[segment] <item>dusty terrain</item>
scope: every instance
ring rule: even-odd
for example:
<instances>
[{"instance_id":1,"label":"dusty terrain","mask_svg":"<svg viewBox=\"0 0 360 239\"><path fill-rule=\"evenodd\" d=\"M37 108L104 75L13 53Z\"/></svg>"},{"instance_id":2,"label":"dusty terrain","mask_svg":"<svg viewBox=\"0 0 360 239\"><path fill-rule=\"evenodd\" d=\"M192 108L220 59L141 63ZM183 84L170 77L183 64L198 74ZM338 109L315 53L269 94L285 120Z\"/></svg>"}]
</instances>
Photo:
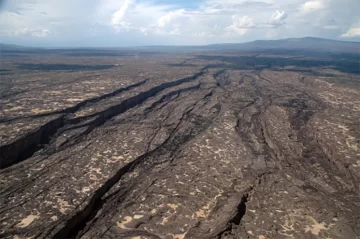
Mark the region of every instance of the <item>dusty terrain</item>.
<instances>
[{"instance_id":1,"label":"dusty terrain","mask_svg":"<svg viewBox=\"0 0 360 239\"><path fill-rule=\"evenodd\" d=\"M136 54L38 54L4 54L1 59L0 164L0 238L162 238L166 239L201 238L349 238L360 238L360 89L359 62L341 63L297 56L243 53L197 52L180 54L174 53L137 52Z\"/></svg>"}]
</instances>

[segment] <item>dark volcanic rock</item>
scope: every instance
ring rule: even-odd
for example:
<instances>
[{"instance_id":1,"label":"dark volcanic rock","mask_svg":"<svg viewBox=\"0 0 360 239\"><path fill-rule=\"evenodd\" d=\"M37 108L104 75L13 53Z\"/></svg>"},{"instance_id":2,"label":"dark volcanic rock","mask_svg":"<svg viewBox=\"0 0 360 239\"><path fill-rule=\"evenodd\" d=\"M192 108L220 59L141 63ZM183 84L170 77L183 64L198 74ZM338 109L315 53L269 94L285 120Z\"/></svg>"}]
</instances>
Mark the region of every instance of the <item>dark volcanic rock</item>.
<instances>
[{"instance_id":1,"label":"dark volcanic rock","mask_svg":"<svg viewBox=\"0 0 360 239\"><path fill-rule=\"evenodd\" d=\"M123 67L87 72L61 72L59 82L49 83L46 79L54 73L18 72L19 82L7 79L9 92L4 95L1 121L0 232L1 238L193 238L360 238L360 211L360 144L359 139L360 99L359 88L346 86L338 79L349 79L358 87L358 76L323 68L314 68L305 72L287 68L251 69L236 69L224 62L219 62L210 57L205 60L188 55L184 58L164 55L158 56L149 55L138 61L123 55ZM16 58L16 64L29 64L26 59ZM25 87L28 82L21 77L33 79L33 83ZM108 65L108 61L103 59L98 65Z\"/></svg>"}]
</instances>

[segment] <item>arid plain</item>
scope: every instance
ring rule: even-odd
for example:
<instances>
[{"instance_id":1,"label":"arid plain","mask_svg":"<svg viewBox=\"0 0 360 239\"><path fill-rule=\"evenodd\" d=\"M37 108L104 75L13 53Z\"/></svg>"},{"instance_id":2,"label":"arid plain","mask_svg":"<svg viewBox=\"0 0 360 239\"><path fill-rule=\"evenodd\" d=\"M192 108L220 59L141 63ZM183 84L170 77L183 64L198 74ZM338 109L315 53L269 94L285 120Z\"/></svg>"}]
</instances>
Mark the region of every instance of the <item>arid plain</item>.
<instances>
[{"instance_id":1,"label":"arid plain","mask_svg":"<svg viewBox=\"0 0 360 239\"><path fill-rule=\"evenodd\" d=\"M162 238L166 239L201 238L360 238L360 67L358 58L352 59L341 56L324 58L282 51L282 53L176 49L178 50L145 49L93 50L80 49L76 51L57 50L42 52L6 52L1 56L0 167L0 238Z\"/></svg>"}]
</instances>

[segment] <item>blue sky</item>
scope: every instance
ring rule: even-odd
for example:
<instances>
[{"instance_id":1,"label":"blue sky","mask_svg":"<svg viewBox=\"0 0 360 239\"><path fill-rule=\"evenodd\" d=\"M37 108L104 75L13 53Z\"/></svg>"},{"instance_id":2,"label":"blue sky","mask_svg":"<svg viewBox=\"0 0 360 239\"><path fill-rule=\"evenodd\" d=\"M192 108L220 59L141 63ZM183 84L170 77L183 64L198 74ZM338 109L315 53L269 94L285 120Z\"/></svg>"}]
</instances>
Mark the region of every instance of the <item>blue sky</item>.
<instances>
[{"instance_id":1,"label":"blue sky","mask_svg":"<svg viewBox=\"0 0 360 239\"><path fill-rule=\"evenodd\" d=\"M352 41L360 41L360 0L218 0L187 0L179 1L157 0L10 0L1 1L0 17L0 42L30 46L59 47L73 47L103 46L108 47L150 45L200 45L216 43L243 42L260 39L274 39L311 36Z\"/></svg>"}]
</instances>

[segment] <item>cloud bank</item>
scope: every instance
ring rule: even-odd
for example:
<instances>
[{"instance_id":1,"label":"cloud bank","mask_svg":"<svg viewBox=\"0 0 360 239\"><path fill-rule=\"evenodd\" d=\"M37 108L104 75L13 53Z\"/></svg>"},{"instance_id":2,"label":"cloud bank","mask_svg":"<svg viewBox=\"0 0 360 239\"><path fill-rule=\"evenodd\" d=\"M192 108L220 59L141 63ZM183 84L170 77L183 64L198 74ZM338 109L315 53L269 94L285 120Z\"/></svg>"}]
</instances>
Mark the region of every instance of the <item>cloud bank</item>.
<instances>
[{"instance_id":1,"label":"cloud bank","mask_svg":"<svg viewBox=\"0 0 360 239\"><path fill-rule=\"evenodd\" d=\"M356 9L360 9L360 0L309 0L295 0L291 1L279 0L219 0L185 1L176 4L172 1L160 0L65 0L61 1L49 0L22 0L12 1L8 0L4 2L0 12L0 36L6 42L12 42L16 44L53 46L116 46L165 44L169 45L178 44L184 45L193 44L205 44L225 42L241 42L259 39L269 39L312 36L336 39L360 40L360 17Z\"/></svg>"}]
</instances>

